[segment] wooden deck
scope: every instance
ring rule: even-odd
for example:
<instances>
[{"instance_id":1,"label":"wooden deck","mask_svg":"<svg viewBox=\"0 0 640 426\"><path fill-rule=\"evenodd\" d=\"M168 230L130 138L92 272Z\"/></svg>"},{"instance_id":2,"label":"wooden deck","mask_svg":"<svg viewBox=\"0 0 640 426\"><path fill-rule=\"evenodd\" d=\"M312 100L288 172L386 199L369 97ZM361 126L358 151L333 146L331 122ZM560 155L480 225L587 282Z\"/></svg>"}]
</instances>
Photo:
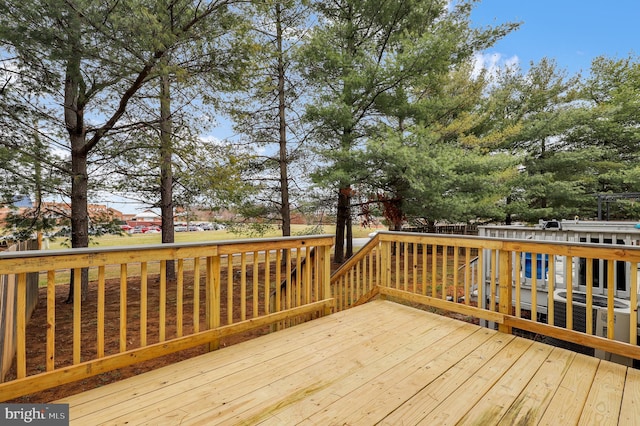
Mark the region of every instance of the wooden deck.
<instances>
[{"instance_id":1,"label":"wooden deck","mask_svg":"<svg viewBox=\"0 0 640 426\"><path fill-rule=\"evenodd\" d=\"M70 404L71 423L80 425L185 424L335 425L536 424L640 424L640 372L615 364L386 301L375 301L361 306L96 389L59 401Z\"/></svg>"}]
</instances>

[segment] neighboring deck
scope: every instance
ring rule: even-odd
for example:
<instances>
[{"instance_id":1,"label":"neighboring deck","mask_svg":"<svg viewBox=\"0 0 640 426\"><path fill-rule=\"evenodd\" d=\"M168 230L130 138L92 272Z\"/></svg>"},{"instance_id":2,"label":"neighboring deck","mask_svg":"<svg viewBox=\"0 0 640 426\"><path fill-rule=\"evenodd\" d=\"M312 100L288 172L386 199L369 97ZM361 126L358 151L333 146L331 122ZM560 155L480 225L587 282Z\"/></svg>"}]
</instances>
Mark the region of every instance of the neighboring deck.
<instances>
[{"instance_id":1,"label":"neighboring deck","mask_svg":"<svg viewBox=\"0 0 640 426\"><path fill-rule=\"evenodd\" d=\"M70 403L71 424L168 424L356 425L387 424L544 424L640 424L640 372L615 364L386 301L375 301L363 305L93 390L59 401Z\"/></svg>"}]
</instances>

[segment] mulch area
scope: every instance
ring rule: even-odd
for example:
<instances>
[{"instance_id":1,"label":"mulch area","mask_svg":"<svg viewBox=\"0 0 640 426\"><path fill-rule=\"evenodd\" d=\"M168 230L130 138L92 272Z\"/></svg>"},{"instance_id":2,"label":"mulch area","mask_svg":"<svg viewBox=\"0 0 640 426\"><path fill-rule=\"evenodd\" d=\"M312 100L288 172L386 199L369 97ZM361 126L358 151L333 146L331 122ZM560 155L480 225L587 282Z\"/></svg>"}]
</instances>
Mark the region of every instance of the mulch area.
<instances>
[{"instance_id":1,"label":"mulch area","mask_svg":"<svg viewBox=\"0 0 640 426\"><path fill-rule=\"evenodd\" d=\"M200 346L74 382L8 401L14 403L45 403L98 387L208 352L206 346ZM39 302L27 326L27 376L46 371L46 288L40 288ZM69 285L58 285L56 289L56 345L55 362L56 368L72 365L73 353L73 305L65 303ZM106 355L119 353L120 343L120 279L105 281L105 335L104 346ZM82 304L82 329L81 360L85 361L97 357L97 282L91 282L88 296ZM140 278L129 278L127 288L127 349L138 347L140 342ZM147 344L159 342L159 277L148 278L147 303ZM192 333L194 328L193 295L193 276L186 272L184 281L183 314L183 336ZM166 298L166 340L176 336L176 282L168 282ZM228 346L269 332L267 327L220 339L220 347ZM249 284L247 291L246 316L252 318L252 292ZM199 313L200 330L206 330L206 314L203 307ZM13 380L16 375L15 364L7 375L6 380ZM200 296L201 304L205 299L204 280L202 277ZM234 322L240 319L239 303L234 303L238 308L234 315ZM222 300L226 301L226 287L222 286ZM221 314L223 322L227 315L224 305Z\"/></svg>"}]
</instances>

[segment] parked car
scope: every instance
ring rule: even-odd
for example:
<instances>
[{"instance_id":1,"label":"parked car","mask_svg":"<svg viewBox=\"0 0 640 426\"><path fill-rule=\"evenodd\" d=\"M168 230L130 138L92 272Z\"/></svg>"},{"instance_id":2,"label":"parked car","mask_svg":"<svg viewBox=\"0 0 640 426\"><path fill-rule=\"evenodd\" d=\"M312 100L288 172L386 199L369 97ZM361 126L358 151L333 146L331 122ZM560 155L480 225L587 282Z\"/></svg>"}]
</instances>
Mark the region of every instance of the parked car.
<instances>
[{"instance_id":1,"label":"parked car","mask_svg":"<svg viewBox=\"0 0 640 426\"><path fill-rule=\"evenodd\" d=\"M130 230L129 233L133 234L142 233L146 232L147 228L148 227L140 226L136 226Z\"/></svg>"},{"instance_id":2,"label":"parked car","mask_svg":"<svg viewBox=\"0 0 640 426\"><path fill-rule=\"evenodd\" d=\"M148 227L144 232L144 233L149 234L156 233L160 233L161 231L161 229L159 227L155 226L150 226L152 227Z\"/></svg>"}]
</instances>

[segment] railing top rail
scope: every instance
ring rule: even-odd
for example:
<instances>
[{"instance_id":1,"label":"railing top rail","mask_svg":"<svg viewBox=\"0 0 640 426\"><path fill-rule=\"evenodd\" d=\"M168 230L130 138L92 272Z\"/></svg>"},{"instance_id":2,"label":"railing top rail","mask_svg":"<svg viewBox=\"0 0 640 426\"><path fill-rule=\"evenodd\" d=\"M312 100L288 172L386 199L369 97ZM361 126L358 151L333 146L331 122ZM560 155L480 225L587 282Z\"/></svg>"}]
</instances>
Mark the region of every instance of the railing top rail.
<instances>
[{"instance_id":1,"label":"railing top rail","mask_svg":"<svg viewBox=\"0 0 640 426\"><path fill-rule=\"evenodd\" d=\"M578 233L587 232L591 233L596 232L640 235L640 229L635 227L637 222L592 222L594 223L586 222L577 223L567 222L561 222L562 229L553 228L547 229L538 226L518 225L489 225L477 226L480 231L500 230L501 231L526 231L537 232L544 231L552 233Z\"/></svg>"},{"instance_id":2,"label":"railing top rail","mask_svg":"<svg viewBox=\"0 0 640 426\"><path fill-rule=\"evenodd\" d=\"M524 239L519 239L499 237L475 236L466 236L390 231L377 233L380 241L432 244L475 248L552 254L557 255L592 258L596 258L635 262L640 262L640 246L583 242Z\"/></svg>"},{"instance_id":3,"label":"railing top rail","mask_svg":"<svg viewBox=\"0 0 640 426\"><path fill-rule=\"evenodd\" d=\"M223 246L228 245L233 246L260 245L264 246L276 243L280 246L287 246L296 247L300 245L309 245L310 241L315 245L326 245L333 244L334 239L334 235L306 235L304 236L244 239L224 240L177 243L152 244L144 245L131 245L100 247L78 248L72 249L42 250L26 252L0 252L0 259L7 258L32 257L35 252L40 256L65 256L73 254L82 254L103 253L135 251L150 251L160 249L165 249L196 248L200 247Z\"/></svg>"},{"instance_id":4,"label":"railing top rail","mask_svg":"<svg viewBox=\"0 0 640 426\"><path fill-rule=\"evenodd\" d=\"M58 269L99 266L114 263L122 263L165 260L229 254L244 252L271 250L317 246L332 246L335 238L331 235L311 235L311 236L229 240L215 241L150 245L99 247L53 250L40 250L25 252L6 252L0 253L0 274L8 274L39 271L53 268Z\"/></svg>"},{"instance_id":5,"label":"railing top rail","mask_svg":"<svg viewBox=\"0 0 640 426\"><path fill-rule=\"evenodd\" d=\"M349 270L357 263L370 253L374 248L378 246L380 239L377 233L376 235L369 240L364 246L337 269L332 275L332 279L336 279L345 274Z\"/></svg>"}]
</instances>

